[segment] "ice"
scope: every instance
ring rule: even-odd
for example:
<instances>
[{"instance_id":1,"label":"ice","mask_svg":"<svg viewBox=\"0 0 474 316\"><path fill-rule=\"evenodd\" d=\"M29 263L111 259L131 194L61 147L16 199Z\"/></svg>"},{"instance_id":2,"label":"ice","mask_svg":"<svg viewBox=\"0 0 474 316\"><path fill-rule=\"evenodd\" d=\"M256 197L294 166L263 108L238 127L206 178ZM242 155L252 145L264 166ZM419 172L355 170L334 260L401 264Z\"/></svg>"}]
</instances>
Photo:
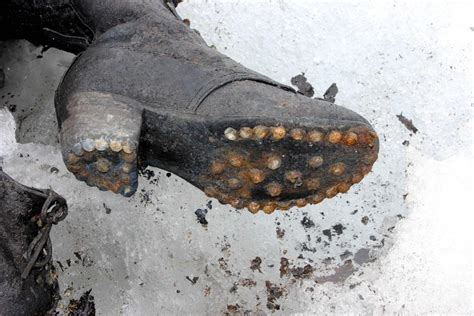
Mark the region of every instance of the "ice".
<instances>
[{"instance_id":1,"label":"ice","mask_svg":"<svg viewBox=\"0 0 474 316\"><path fill-rule=\"evenodd\" d=\"M333 81L338 84L337 102L365 116L380 134L381 151L372 173L348 193L314 206L271 215L254 215L211 201L201 192L177 177L159 169L151 169L155 176L141 177L138 193L130 199L92 188L77 180L65 169L56 139L58 127L48 119L35 124L39 117L54 118L53 92L72 55L49 49L38 59L41 50L24 41L11 42L0 50L0 66L6 73L6 87L0 90L0 105L17 104L16 119L23 109L29 109L23 117L28 124L17 127L17 144L12 114L0 109L0 153L5 171L23 183L37 187L51 187L67 199L70 210L68 218L53 230L54 257L59 271L63 305L91 287L100 315L217 314L230 310L270 312L266 280L283 289L282 295L271 302L281 306L275 313L467 313L473 311L472 210L470 198L473 192L472 149L472 32L466 2L338 1L190 1L180 4L178 11L210 44L249 67L287 84L293 76L303 72L319 97ZM309 264L315 268L311 277L280 276L281 257L287 258L291 269ZM420 130L415 134L407 130L396 117L401 112ZM200 224L195 213L196 209L207 209L207 226ZM262 259L260 271L250 269L251 261L257 257ZM38 74L49 74L44 84L38 84ZM277 228L285 233L283 237L277 238Z\"/></svg>"}]
</instances>

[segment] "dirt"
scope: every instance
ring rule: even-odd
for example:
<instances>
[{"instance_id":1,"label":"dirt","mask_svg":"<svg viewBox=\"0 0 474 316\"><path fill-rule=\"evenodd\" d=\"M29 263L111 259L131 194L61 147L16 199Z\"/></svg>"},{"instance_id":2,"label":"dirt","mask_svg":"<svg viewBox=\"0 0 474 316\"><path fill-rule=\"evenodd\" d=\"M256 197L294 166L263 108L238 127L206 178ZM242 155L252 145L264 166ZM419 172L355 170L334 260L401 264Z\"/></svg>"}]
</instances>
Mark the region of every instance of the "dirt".
<instances>
[{"instance_id":1,"label":"dirt","mask_svg":"<svg viewBox=\"0 0 474 316\"><path fill-rule=\"evenodd\" d=\"M324 100L333 103L335 102L335 96L336 96L338 92L338 88L336 84L337 83L332 83L331 85L326 91L323 96Z\"/></svg>"},{"instance_id":2,"label":"dirt","mask_svg":"<svg viewBox=\"0 0 474 316\"><path fill-rule=\"evenodd\" d=\"M265 282L267 294L267 305L266 305L269 310L274 311L280 310L281 306L275 302L284 295L285 295L286 291L284 287L278 286L269 281Z\"/></svg>"},{"instance_id":3,"label":"dirt","mask_svg":"<svg viewBox=\"0 0 474 316\"><path fill-rule=\"evenodd\" d=\"M198 223L200 223L203 227L207 227L208 223L208 222L206 219L206 215L208 211L207 209L197 209L195 212L195 214L197 218Z\"/></svg>"},{"instance_id":4,"label":"dirt","mask_svg":"<svg viewBox=\"0 0 474 316\"><path fill-rule=\"evenodd\" d=\"M282 239L284 237L285 233L285 229L283 229L279 227L277 227L276 230L276 236L278 239Z\"/></svg>"},{"instance_id":5,"label":"dirt","mask_svg":"<svg viewBox=\"0 0 474 316\"><path fill-rule=\"evenodd\" d=\"M281 257L280 262L280 278L281 278L286 275L288 275L289 271L289 260L287 258L283 257Z\"/></svg>"},{"instance_id":6,"label":"dirt","mask_svg":"<svg viewBox=\"0 0 474 316\"><path fill-rule=\"evenodd\" d=\"M261 268L262 259L258 256L251 261L250 269L253 271L257 270L261 273L262 273Z\"/></svg>"},{"instance_id":7,"label":"dirt","mask_svg":"<svg viewBox=\"0 0 474 316\"><path fill-rule=\"evenodd\" d=\"M416 134L418 131L418 130L410 119L406 118L401 112L397 117L402 124L410 131Z\"/></svg>"},{"instance_id":8,"label":"dirt","mask_svg":"<svg viewBox=\"0 0 474 316\"><path fill-rule=\"evenodd\" d=\"M305 73L303 73L291 78L291 84L297 87L299 92L303 94L308 97L312 97L314 94L314 90L312 86L308 81L307 83L307 79L304 74Z\"/></svg>"},{"instance_id":9,"label":"dirt","mask_svg":"<svg viewBox=\"0 0 474 316\"><path fill-rule=\"evenodd\" d=\"M95 307L94 298L91 294L92 288L86 292L81 296L79 300L71 299L66 312L68 316L95 316Z\"/></svg>"},{"instance_id":10,"label":"dirt","mask_svg":"<svg viewBox=\"0 0 474 316\"><path fill-rule=\"evenodd\" d=\"M310 228L315 226L315 225L314 221L309 218L310 217L304 216L301 222L302 226L306 229Z\"/></svg>"}]
</instances>

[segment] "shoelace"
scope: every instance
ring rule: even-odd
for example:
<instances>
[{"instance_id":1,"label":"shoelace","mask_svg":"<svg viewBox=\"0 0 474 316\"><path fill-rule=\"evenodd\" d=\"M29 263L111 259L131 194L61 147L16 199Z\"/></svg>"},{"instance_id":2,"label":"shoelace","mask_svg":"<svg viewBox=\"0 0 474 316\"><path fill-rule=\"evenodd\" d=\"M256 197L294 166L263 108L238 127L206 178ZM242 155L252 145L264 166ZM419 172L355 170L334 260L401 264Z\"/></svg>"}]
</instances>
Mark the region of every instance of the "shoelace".
<instances>
[{"instance_id":1,"label":"shoelace","mask_svg":"<svg viewBox=\"0 0 474 316\"><path fill-rule=\"evenodd\" d=\"M39 216L42 226L37 236L33 239L24 255L25 259L29 261L21 276L25 280L33 268L41 268L51 262L52 258L52 246L50 236L50 232L53 224L56 225L66 217L68 211L65 199L52 190L35 190L28 190L34 194L42 196L46 198ZM43 254L43 258L39 259L41 254Z\"/></svg>"}]
</instances>

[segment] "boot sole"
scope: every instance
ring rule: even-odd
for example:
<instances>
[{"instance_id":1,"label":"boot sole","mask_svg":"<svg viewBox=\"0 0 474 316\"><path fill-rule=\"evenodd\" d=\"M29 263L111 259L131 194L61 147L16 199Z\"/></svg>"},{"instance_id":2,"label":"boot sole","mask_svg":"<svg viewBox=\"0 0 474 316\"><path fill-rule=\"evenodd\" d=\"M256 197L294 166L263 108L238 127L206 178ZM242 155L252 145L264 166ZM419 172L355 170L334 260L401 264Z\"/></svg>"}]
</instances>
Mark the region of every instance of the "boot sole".
<instances>
[{"instance_id":1,"label":"boot sole","mask_svg":"<svg viewBox=\"0 0 474 316\"><path fill-rule=\"evenodd\" d=\"M92 186L129 196L135 192L137 187L137 160L141 167L154 166L173 172L202 190L209 196L237 208L248 208L253 214L260 210L269 214L277 209L286 210L292 207L302 207L308 204L316 204L339 193L347 192L352 185L359 182L370 170L377 157L378 149L378 139L371 127L362 122L342 121L335 122L312 120L293 122L289 119L224 117L217 120L190 114L177 116L172 113L157 113L156 109L138 110L107 95L89 93L73 99L68 107L70 115L63 124L62 133L64 155L67 167L81 180Z\"/></svg>"}]
</instances>

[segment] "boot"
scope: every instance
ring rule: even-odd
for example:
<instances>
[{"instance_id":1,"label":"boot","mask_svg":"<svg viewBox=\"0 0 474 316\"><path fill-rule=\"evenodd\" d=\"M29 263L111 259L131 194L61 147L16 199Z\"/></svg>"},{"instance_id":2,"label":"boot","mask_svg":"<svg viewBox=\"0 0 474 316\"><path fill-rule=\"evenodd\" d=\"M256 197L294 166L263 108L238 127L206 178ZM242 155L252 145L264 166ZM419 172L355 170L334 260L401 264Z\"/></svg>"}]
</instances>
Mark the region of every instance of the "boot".
<instances>
[{"instance_id":1,"label":"boot","mask_svg":"<svg viewBox=\"0 0 474 316\"><path fill-rule=\"evenodd\" d=\"M137 189L137 169L150 165L171 171L220 201L238 208L246 207L253 213L262 210L268 214L275 210L318 203L341 192L346 192L369 172L378 155L378 138L370 124L356 113L323 100L309 98L243 66L207 46L200 36L178 17L171 1L102 1L84 0L71 4L94 34L92 44L78 56L64 77L57 91L55 103L60 126L63 156L68 169L89 185L129 196Z\"/></svg>"},{"instance_id":2,"label":"boot","mask_svg":"<svg viewBox=\"0 0 474 316\"><path fill-rule=\"evenodd\" d=\"M59 297L59 291L57 279L52 262L52 247L49 235L52 226L65 218L67 214L67 206L64 199L51 190L39 190L20 185L0 169L0 315L42 315L53 312Z\"/></svg>"}]
</instances>

